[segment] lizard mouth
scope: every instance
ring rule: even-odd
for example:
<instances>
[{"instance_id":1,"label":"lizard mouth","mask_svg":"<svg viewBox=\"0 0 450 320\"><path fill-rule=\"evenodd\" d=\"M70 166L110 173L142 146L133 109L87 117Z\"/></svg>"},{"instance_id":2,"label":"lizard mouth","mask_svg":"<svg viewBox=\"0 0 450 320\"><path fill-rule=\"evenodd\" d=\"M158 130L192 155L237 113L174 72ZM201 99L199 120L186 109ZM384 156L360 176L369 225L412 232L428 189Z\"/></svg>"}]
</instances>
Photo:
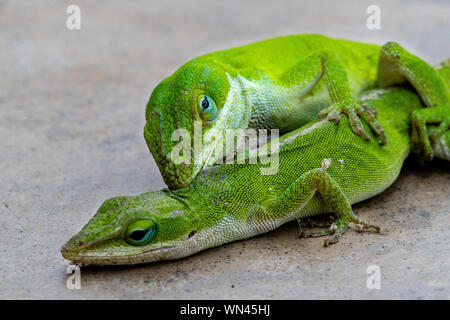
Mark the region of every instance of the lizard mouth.
<instances>
[{"instance_id":1,"label":"lizard mouth","mask_svg":"<svg viewBox=\"0 0 450 320\"><path fill-rule=\"evenodd\" d=\"M126 265L153 262L167 259L170 252L178 246L174 245L168 245L168 246L156 248L152 248L141 252L129 254L125 254L119 250L120 251L86 250L88 251L76 250L68 250L64 245L61 249L61 253L64 258L70 261L74 264L95 265Z\"/></svg>"},{"instance_id":2,"label":"lizard mouth","mask_svg":"<svg viewBox=\"0 0 450 320\"><path fill-rule=\"evenodd\" d=\"M163 175L163 179L170 189L177 189L185 187L189 185L203 169L213 165L209 163L214 153L215 149L217 145L222 139L216 138L214 142L204 148L201 152L202 154L206 154L206 156L198 165L194 165L193 169L185 171L185 167L182 165L174 164L171 160L166 157L162 157L163 159L167 159L165 162L168 166L172 168L171 172L174 172L172 176Z\"/></svg>"}]
</instances>

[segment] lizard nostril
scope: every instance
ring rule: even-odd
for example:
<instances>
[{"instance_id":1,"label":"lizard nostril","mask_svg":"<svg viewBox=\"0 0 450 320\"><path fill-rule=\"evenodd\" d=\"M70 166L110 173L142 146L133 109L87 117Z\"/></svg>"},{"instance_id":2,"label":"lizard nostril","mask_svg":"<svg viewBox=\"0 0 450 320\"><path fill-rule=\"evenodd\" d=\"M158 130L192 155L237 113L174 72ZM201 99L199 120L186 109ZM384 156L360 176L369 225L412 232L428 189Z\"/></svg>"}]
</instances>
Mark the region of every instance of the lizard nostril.
<instances>
[{"instance_id":1,"label":"lizard nostril","mask_svg":"<svg viewBox=\"0 0 450 320\"><path fill-rule=\"evenodd\" d=\"M186 239L189 239L190 238L196 234L196 231L194 230L192 230L188 235Z\"/></svg>"}]
</instances>

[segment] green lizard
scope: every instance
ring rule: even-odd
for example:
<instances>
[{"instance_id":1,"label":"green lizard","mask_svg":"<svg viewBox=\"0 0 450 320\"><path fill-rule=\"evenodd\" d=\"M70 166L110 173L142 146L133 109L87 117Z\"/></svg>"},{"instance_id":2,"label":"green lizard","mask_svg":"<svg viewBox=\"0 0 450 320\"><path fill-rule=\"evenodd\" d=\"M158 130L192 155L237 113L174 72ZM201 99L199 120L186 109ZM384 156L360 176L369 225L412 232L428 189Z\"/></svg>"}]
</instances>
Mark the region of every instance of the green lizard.
<instances>
[{"instance_id":1,"label":"green lizard","mask_svg":"<svg viewBox=\"0 0 450 320\"><path fill-rule=\"evenodd\" d=\"M350 119L349 124L354 132L368 139L367 129L362 128L360 117L365 119L374 133L381 136L380 144L385 142L383 129L376 120L375 110L357 98L361 93L373 87L384 87L410 81L427 107L446 106L449 102L448 90L433 68L395 43L390 42L383 46L332 39L318 35L297 35L271 39L240 47L208 54L189 61L157 86L152 93L146 109L146 124L143 135L168 187L172 189L187 186L201 170L210 167L230 151L225 142L228 129L243 128L276 128L285 133L317 119L317 113L339 123L341 113L347 114ZM174 161L172 152L180 139L173 135L175 129L186 129L191 135L190 146L194 145L195 121L200 122L200 148L191 152L196 158L189 161ZM422 158L431 160L431 150L428 142ZM423 114L430 117L434 114Z\"/></svg>"},{"instance_id":2,"label":"green lizard","mask_svg":"<svg viewBox=\"0 0 450 320\"><path fill-rule=\"evenodd\" d=\"M217 165L202 171L188 186L174 190L165 189L134 196L115 197L104 202L96 214L80 232L69 240L61 249L62 255L75 263L104 265L115 264L134 264L185 257L205 249L270 231L291 220L305 218L332 211L337 219L330 227L308 235L312 236L332 235L325 243L335 243L347 229L349 222L353 222L363 229L380 229L353 215L351 205L374 196L387 188L397 177L412 144L418 154L422 154L427 146L418 147L423 140L419 136L425 133L431 136L431 152L435 156L450 160L450 131L446 125L450 119L450 109L437 108L424 109L420 99L410 88L391 88L384 90L379 89L366 92L360 100L378 109L378 122L385 128L387 144L381 147L374 139L368 140L352 133L347 116L342 118L343 125L338 125L325 119L308 124L271 142L280 144L279 155L279 171L273 175L260 175L261 164L231 164ZM436 71L450 84L450 63ZM433 115L441 120L432 119L434 126L428 125L423 119L427 118L429 110L437 111ZM410 119L414 121L412 138L410 138ZM369 129L369 125L363 121L363 129Z\"/></svg>"}]
</instances>

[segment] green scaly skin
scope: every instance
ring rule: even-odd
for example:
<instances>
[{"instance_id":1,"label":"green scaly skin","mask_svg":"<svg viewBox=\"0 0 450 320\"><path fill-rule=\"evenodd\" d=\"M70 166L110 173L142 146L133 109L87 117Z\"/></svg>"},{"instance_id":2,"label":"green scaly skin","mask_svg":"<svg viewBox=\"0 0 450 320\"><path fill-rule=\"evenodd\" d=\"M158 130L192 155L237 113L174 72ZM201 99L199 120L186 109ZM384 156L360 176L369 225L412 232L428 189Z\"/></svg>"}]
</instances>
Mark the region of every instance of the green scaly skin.
<instances>
[{"instance_id":1,"label":"green scaly skin","mask_svg":"<svg viewBox=\"0 0 450 320\"><path fill-rule=\"evenodd\" d=\"M316 120L318 115L339 122L341 113L345 113L351 119L347 123L355 133L370 140L370 130L380 137L380 145L385 143L383 127L377 122L375 110L359 99L360 94L373 87L385 87L406 82L411 83L427 107L447 107L449 99L448 89L433 68L395 43L390 42L383 46L333 39L319 35L308 34L275 38L241 47L212 53L193 59L182 66L172 75L161 82L153 91L147 106L144 136L165 181L171 190L188 185L202 169L209 168L228 153L225 137L229 129L264 128L276 128L283 134ZM191 136L190 146L194 145L194 124L198 120L202 129L200 150L192 150L199 158L188 161L173 162L172 152L179 143L179 138L172 142L172 135L175 129L185 129ZM431 160L431 151L429 143L422 157L426 160ZM366 120L370 128L363 129L360 117ZM206 105L201 104L205 95L209 99Z\"/></svg>"},{"instance_id":2,"label":"green scaly skin","mask_svg":"<svg viewBox=\"0 0 450 320\"><path fill-rule=\"evenodd\" d=\"M417 122L418 118L424 119L431 139L432 155L450 160L450 130L443 130L443 124L450 121L450 110L438 108L438 115L443 121L427 120L421 101L411 88L391 88L386 90L371 90L360 99L378 109L378 120L385 129L387 144L381 147L374 139L368 140L353 133L346 117L342 117L343 124L339 125L325 120L314 122L280 137L279 170L275 175L260 175L261 164L228 164L212 167L203 171L186 187L175 190L164 189L135 196L116 197L105 201L96 214L80 232L69 240L61 249L62 255L71 262L98 265L135 264L186 257L202 250L270 231L289 221L313 216L332 211L336 220L329 228L307 235L312 236L333 235L324 244L336 243L351 221L363 229L380 229L354 216L350 205L379 194L393 183L398 176L404 160L410 152L411 118L413 130L417 136L413 144L420 156L426 148L424 139L420 140L421 121ZM450 65L446 64L438 72L450 82ZM368 123L363 122L364 129L369 129Z\"/></svg>"}]
</instances>

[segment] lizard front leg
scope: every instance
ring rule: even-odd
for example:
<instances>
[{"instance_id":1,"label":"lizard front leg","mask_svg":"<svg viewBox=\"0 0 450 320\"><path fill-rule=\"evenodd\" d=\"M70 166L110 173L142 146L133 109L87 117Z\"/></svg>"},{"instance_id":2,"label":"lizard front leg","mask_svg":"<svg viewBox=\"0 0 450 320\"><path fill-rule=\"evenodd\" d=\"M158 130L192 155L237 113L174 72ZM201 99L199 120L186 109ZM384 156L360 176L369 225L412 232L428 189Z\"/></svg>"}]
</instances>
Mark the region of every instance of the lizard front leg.
<instances>
[{"instance_id":1,"label":"lizard front leg","mask_svg":"<svg viewBox=\"0 0 450 320\"><path fill-rule=\"evenodd\" d=\"M326 239L324 245L327 246L338 242L343 233L347 230L349 221L362 226L364 230L373 229L377 232L381 231L378 226L372 225L354 215L349 201L338 184L330 177L326 171L330 163L328 159L325 159L322 164L322 168L313 169L305 173L295 180L283 193L275 202L268 206L268 209L276 215L280 215L287 213L297 212L298 218L301 218L301 211L304 206L316 193L320 194L326 203L332 210L336 216L336 219L330 228L313 233L309 235L314 237L334 234L331 239Z\"/></svg>"},{"instance_id":2,"label":"lizard front leg","mask_svg":"<svg viewBox=\"0 0 450 320\"><path fill-rule=\"evenodd\" d=\"M339 123L341 114L344 113L349 117L349 121L352 131L370 141L370 136L364 129L360 117L365 118L374 133L381 136L380 144L383 145L386 141L383 129L376 119L376 109L353 97L349 86L347 72L335 54L328 50L324 50L315 53L301 61L285 73L280 80L284 83L290 86L303 86L306 93L313 89L320 79L324 78L327 84L328 92L332 102L330 106L319 113L319 117L325 117Z\"/></svg>"}]
</instances>

